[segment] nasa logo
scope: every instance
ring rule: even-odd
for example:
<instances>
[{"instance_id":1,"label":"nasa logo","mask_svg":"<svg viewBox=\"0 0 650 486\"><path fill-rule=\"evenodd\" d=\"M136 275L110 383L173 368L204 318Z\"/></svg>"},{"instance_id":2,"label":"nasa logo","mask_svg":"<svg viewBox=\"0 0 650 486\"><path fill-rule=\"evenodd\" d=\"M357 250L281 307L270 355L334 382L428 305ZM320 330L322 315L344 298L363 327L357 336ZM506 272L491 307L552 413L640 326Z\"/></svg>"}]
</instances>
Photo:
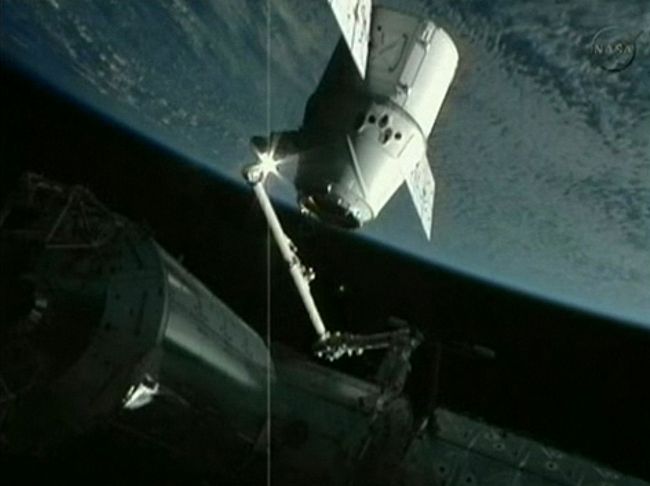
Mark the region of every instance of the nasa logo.
<instances>
[{"instance_id":1,"label":"nasa logo","mask_svg":"<svg viewBox=\"0 0 650 486\"><path fill-rule=\"evenodd\" d=\"M601 29L594 35L591 45L591 55L593 63L602 69L611 72L618 72L622 71L631 65L636 55L636 40L639 34L633 35L616 26L609 26Z\"/></svg>"}]
</instances>

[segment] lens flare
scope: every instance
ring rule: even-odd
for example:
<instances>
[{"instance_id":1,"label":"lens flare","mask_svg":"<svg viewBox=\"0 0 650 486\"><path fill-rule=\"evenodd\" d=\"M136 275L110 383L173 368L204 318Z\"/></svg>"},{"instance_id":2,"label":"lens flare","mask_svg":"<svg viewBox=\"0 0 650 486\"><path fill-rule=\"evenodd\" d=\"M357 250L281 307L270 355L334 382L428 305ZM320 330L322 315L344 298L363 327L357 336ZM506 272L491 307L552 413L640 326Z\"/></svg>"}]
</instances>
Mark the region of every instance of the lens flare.
<instances>
[{"instance_id":1,"label":"lens flare","mask_svg":"<svg viewBox=\"0 0 650 486\"><path fill-rule=\"evenodd\" d=\"M280 158L276 158L278 145L279 141L279 137L272 137L270 145L266 150L256 151L257 161L254 169L260 173L262 180L267 181L267 175L273 175L275 179L289 186L293 189L293 185L279 170L280 166L295 160L290 157L289 158L280 156Z\"/></svg>"},{"instance_id":2,"label":"lens flare","mask_svg":"<svg viewBox=\"0 0 650 486\"><path fill-rule=\"evenodd\" d=\"M258 165L259 169L263 172L265 178L270 174L281 177L277 167L280 165L281 161L275 160L272 152L267 152L258 154Z\"/></svg>"}]
</instances>

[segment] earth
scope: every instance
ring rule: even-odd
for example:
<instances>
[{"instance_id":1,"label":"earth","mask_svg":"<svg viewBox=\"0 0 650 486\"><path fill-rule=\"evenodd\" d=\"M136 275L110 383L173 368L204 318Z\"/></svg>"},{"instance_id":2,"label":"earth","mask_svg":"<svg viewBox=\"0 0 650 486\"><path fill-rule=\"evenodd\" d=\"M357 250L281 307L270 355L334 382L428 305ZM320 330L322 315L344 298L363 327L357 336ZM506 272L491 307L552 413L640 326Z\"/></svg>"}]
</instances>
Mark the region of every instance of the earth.
<instances>
[{"instance_id":1,"label":"earth","mask_svg":"<svg viewBox=\"0 0 650 486\"><path fill-rule=\"evenodd\" d=\"M432 241L426 241L405 189L398 192L378 220L359 231L359 235L433 263L545 298L650 328L650 6L646 0L552 1L521 0L495 3L482 0L387 0L379 3L434 20L451 34L460 52L459 69L429 141L429 156L436 179L437 189ZM253 158L248 143L251 136L300 126L305 102L317 84L340 35L326 2L297 0L181 0L126 2L119 0L4 0L0 8L0 48L3 60L18 63L71 98L129 129L174 151L188 162L212 167L217 174L242 182L239 169ZM284 185L274 184L271 191L282 204L293 204L293 195Z\"/></svg>"}]
</instances>

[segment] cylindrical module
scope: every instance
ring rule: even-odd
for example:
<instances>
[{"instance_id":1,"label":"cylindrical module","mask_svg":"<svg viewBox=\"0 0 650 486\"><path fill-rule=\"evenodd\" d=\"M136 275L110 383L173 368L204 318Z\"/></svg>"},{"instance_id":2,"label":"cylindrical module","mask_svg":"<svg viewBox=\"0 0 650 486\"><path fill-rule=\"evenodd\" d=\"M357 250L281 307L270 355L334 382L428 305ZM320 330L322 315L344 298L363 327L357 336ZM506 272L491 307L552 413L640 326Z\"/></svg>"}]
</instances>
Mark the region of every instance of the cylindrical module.
<instances>
[{"instance_id":1,"label":"cylindrical module","mask_svg":"<svg viewBox=\"0 0 650 486\"><path fill-rule=\"evenodd\" d=\"M459 56L453 41L445 31L430 21L376 6L373 10L366 78L362 81L349 74L356 72L354 66L341 61L347 53L337 50L318 88L309 101L303 125L305 149L301 152L295 181L299 205L307 212L328 223L349 228L357 228L376 218L401 185L410 178L419 163L425 164L428 173L427 142L455 74ZM418 207L420 196L411 194Z\"/></svg>"},{"instance_id":2,"label":"cylindrical module","mask_svg":"<svg viewBox=\"0 0 650 486\"><path fill-rule=\"evenodd\" d=\"M234 474L239 482L265 472L264 459L271 447L275 474L288 474L310 484L339 484L350 475L370 433L371 397L380 394L377 386L327 369L283 349L272 360L263 339L137 226L105 209L85 188L68 188L35 176L27 176L3 213L0 235L3 294L15 304L0 325L0 445L6 453L48 456L66 443L93 432L97 426L108 427L131 440L143 440L227 481ZM243 473L245 464L260 466Z\"/></svg>"},{"instance_id":3,"label":"cylindrical module","mask_svg":"<svg viewBox=\"0 0 650 486\"><path fill-rule=\"evenodd\" d=\"M2 268L12 268L2 275L3 289L23 288L23 304L2 320L0 375L8 396L3 432L11 449L20 450L44 450L71 435L82 433L124 407L134 410L149 403L159 394L193 403L209 403L239 435L255 437L264 423L267 380L274 375L267 347L260 337L138 227L106 210L88 191L80 188L69 189L30 175L8 205L1 230Z\"/></svg>"}]
</instances>

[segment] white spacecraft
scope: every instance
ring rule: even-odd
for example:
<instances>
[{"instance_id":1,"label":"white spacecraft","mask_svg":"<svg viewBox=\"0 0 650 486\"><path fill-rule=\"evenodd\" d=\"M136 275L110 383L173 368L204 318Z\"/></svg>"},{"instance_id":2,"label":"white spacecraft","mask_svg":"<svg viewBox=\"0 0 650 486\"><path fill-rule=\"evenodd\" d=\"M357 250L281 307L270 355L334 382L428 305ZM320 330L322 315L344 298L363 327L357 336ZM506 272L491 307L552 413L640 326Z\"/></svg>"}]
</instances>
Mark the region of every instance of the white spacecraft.
<instances>
[{"instance_id":1,"label":"white spacecraft","mask_svg":"<svg viewBox=\"0 0 650 486\"><path fill-rule=\"evenodd\" d=\"M426 235L430 239L432 227L435 183L427 156L427 140L433 128L455 73L458 61L458 53L450 36L433 22L381 7L372 7L370 0L328 0L341 29L346 44L340 43L333 56L318 87L307 103L302 127L298 131L273 133L270 140L257 137L252 140L257 154L266 154L277 160L297 157L297 173L294 181L302 211L328 223L348 228L357 228L376 218L393 195L405 181Z\"/></svg>"},{"instance_id":2,"label":"white spacecraft","mask_svg":"<svg viewBox=\"0 0 650 486\"><path fill-rule=\"evenodd\" d=\"M427 157L427 139L432 130L456 70L459 55L448 33L431 22L381 7L372 8L370 0L328 0L343 34L344 41L339 43L316 90L307 102L302 128L296 131L273 133L267 138L255 137L251 141L259 161L243 170L244 178L251 184L319 339L316 353L333 360L345 354L358 354L375 346L370 340L328 331L311 293L310 284L316 273L300 261L296 247L284 232L264 185L267 175L276 171L278 165L290 159L297 161L295 184L301 211L333 225L349 228L357 228L376 218L389 200L405 181L426 235L430 240L435 192L435 183Z\"/></svg>"}]
</instances>

